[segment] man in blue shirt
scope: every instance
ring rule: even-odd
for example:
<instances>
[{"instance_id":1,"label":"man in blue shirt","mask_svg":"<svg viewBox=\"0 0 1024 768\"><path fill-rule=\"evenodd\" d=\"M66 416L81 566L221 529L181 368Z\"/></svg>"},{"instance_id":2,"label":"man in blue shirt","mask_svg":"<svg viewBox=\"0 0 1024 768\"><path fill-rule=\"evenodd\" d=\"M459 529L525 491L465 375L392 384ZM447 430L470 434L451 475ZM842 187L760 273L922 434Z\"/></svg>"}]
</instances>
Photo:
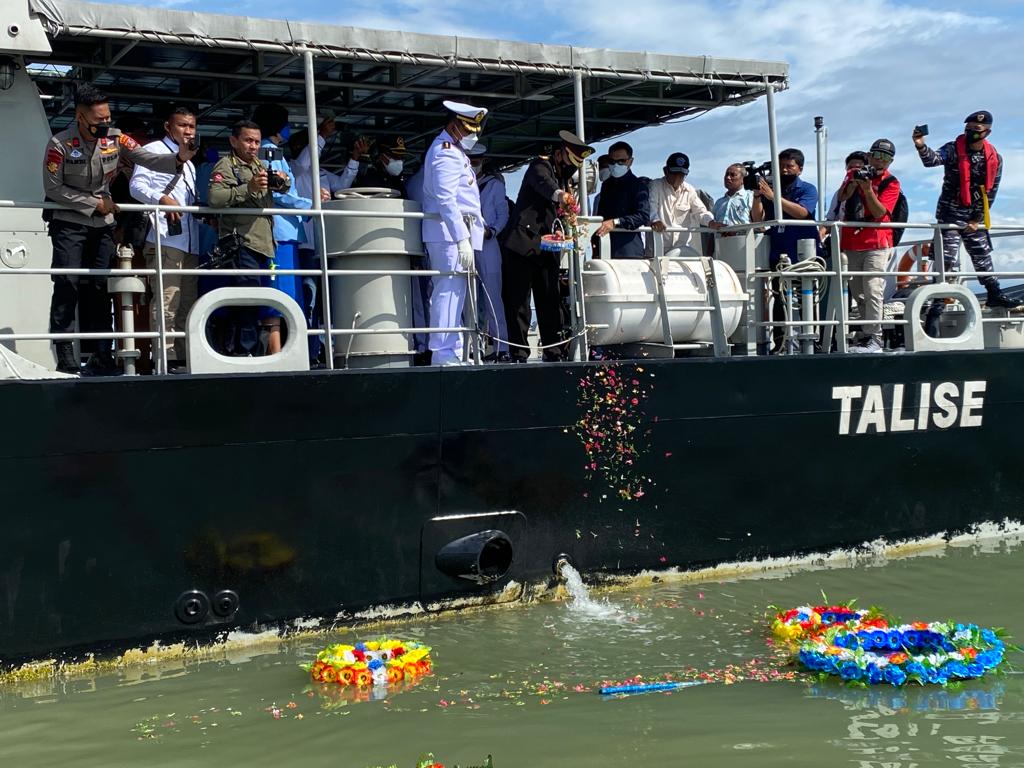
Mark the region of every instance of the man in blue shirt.
<instances>
[{"instance_id":1,"label":"man in blue shirt","mask_svg":"<svg viewBox=\"0 0 1024 768\"><path fill-rule=\"evenodd\" d=\"M819 194L815 186L798 178L804 167L804 155L799 149L789 148L779 152L779 167L782 196L782 219L813 220ZM817 227L813 225L803 226L783 225L769 227L767 231L770 245L769 265L772 270L776 269L782 255L786 255L791 263L799 261L798 241L808 239L814 241L816 254L822 251ZM761 176L758 187L754 192L751 210L751 222L757 222L774 219L776 215L773 187ZM772 316L777 321L786 319L779 278L772 278L772 289L774 297ZM786 332L784 326L773 327L775 351L780 351Z\"/></svg>"},{"instance_id":2,"label":"man in blue shirt","mask_svg":"<svg viewBox=\"0 0 1024 768\"><path fill-rule=\"evenodd\" d=\"M799 178L804 166L804 155L800 150L791 148L780 151L779 160L783 219L813 219L819 193L815 186ZM799 260L797 240L810 239L815 242L816 251L820 251L820 243L816 226L811 225L805 226L770 226L767 231L770 242L770 266L774 269L783 253L794 263ZM751 221L758 222L776 218L773 187L766 179L760 178L758 189L754 191L754 197L751 209Z\"/></svg>"}]
</instances>

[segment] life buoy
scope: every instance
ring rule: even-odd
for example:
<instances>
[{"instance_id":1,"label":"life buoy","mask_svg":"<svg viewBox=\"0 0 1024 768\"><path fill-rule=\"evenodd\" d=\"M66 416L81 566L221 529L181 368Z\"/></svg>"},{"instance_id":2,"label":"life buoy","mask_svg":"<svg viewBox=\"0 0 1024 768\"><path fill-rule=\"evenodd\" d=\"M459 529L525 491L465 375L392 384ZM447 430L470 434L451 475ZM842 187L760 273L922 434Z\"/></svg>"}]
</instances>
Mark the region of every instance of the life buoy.
<instances>
[{"instance_id":1,"label":"life buoy","mask_svg":"<svg viewBox=\"0 0 1024 768\"><path fill-rule=\"evenodd\" d=\"M897 289L902 289L910 286L914 279L912 271L916 262L920 262L920 273L924 273L930 270L931 263L929 259L931 248L931 243L919 243L906 251L900 259L897 268Z\"/></svg>"}]
</instances>

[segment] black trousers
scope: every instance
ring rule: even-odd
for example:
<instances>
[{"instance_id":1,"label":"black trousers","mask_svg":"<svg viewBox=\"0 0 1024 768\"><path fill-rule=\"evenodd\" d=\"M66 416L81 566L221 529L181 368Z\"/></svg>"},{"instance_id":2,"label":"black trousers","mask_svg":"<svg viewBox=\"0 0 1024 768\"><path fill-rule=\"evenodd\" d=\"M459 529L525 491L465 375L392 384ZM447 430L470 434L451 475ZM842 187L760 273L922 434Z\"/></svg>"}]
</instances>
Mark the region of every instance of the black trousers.
<instances>
[{"instance_id":1,"label":"black trousers","mask_svg":"<svg viewBox=\"0 0 1024 768\"><path fill-rule=\"evenodd\" d=\"M526 358L529 354L528 333L531 319L530 296L532 291L542 346L557 344L561 339L562 322L560 309L559 278L559 260L556 254L543 254L536 260L509 251L503 253L502 270L502 295L510 343L521 346L510 346L510 355ZM548 352L549 357L557 355L557 348Z\"/></svg>"},{"instance_id":2,"label":"black trousers","mask_svg":"<svg viewBox=\"0 0 1024 768\"><path fill-rule=\"evenodd\" d=\"M79 329L81 333L112 332L113 326L111 299L107 291L107 277L52 275L54 287L51 302L49 332L54 333L72 332L77 308L79 320ZM117 253L113 237L114 226L89 227L85 225L56 220L49 223L49 233L52 243L52 268L75 268L110 269ZM87 353L111 349L111 339L81 341L81 351Z\"/></svg>"}]
</instances>

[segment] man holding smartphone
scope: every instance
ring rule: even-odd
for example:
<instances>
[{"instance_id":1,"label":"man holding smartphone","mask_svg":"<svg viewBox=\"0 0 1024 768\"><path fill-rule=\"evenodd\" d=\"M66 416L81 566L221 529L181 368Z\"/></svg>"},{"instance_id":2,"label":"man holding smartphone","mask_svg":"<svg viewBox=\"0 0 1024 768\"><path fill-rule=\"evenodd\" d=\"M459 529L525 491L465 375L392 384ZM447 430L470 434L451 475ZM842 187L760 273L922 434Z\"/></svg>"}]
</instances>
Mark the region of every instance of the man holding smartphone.
<instances>
[{"instance_id":1,"label":"man holding smartphone","mask_svg":"<svg viewBox=\"0 0 1024 768\"><path fill-rule=\"evenodd\" d=\"M946 271L959 269L959 249L961 241L970 256L976 273L993 271L991 238L988 231L990 206L994 203L1002 175L1002 158L988 141L993 121L990 111L981 110L966 116L964 133L934 151L925 144L926 126L916 126L912 137L924 166L944 166L944 178L936 210L937 223L958 225L958 229L942 230L943 249ZM987 275L977 278L987 291L986 306L1019 309L1024 301L1003 294L996 276ZM943 307L942 302L935 302L929 314L929 323L935 325Z\"/></svg>"},{"instance_id":2,"label":"man holding smartphone","mask_svg":"<svg viewBox=\"0 0 1024 768\"><path fill-rule=\"evenodd\" d=\"M168 211L149 215L150 227L144 251L147 267L154 268L156 259L156 229L160 229L162 269L195 269L198 265L199 240L197 224L188 211ZM156 171L137 165L129 183L130 195L138 202L178 207L196 205L196 170L190 160L173 174ZM161 305L152 304L152 328L159 328L157 312L163 309L166 330L185 332L188 314L197 297L198 276L164 273ZM144 149L155 154L176 154L182 145L194 150L198 147L195 115L189 108L182 106L174 108L164 124L165 135L162 139L145 144ZM168 363L184 366L186 358L185 338L176 338L168 351Z\"/></svg>"}]
</instances>

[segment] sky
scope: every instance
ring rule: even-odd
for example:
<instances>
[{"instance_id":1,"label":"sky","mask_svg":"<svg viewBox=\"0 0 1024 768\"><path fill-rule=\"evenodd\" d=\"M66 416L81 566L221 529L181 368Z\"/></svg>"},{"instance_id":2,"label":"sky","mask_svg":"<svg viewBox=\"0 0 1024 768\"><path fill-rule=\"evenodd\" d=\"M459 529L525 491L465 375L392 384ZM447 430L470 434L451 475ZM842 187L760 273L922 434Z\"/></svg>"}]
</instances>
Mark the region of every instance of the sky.
<instances>
[{"instance_id":1,"label":"sky","mask_svg":"<svg viewBox=\"0 0 1024 768\"><path fill-rule=\"evenodd\" d=\"M807 157L804 178L816 182L814 116L823 116L829 131L828 196L842 178L842 161L851 150L866 149L876 138L887 137L897 144L897 156L890 170L899 177L909 200L911 221L931 222L942 177L941 168L923 168L909 138L915 124L928 123L932 147L953 139L963 128L964 116L984 108L994 113L992 141L1005 160L1002 186L993 209L993 223L1024 226L1024 101L1018 72L1024 29L1024 1L994 0L974 4L944 0L861 0L855 3L815 0L696 0L684 3L664 0L591 0L578 6L555 0L457 0L445 4L434 0L311 0L288 6L266 0L150 0L147 4L191 10L356 26L674 54L781 60L790 64L790 88L776 96L780 147L799 147ZM634 172L656 178L670 153L684 151L691 159L690 182L718 198L726 165L741 160L769 159L766 109L764 98L748 105L718 109L690 122L644 129L627 137L635 150ZM1006 258L1024 270L1024 237L996 243Z\"/></svg>"}]
</instances>

